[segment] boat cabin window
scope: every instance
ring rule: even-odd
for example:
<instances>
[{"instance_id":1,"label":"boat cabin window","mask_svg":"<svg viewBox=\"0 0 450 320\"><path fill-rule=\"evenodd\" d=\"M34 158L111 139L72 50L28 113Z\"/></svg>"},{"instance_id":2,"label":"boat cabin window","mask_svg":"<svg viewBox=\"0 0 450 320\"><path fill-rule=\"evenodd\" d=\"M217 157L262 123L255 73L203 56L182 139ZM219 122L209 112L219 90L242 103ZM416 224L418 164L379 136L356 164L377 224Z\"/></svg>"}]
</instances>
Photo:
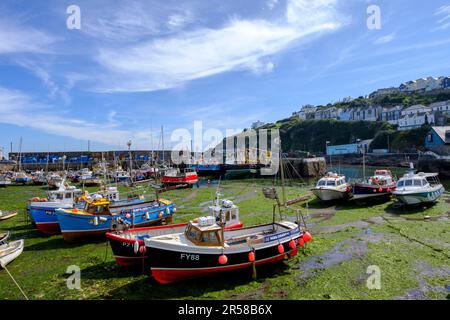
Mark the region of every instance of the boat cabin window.
<instances>
[{"instance_id":1,"label":"boat cabin window","mask_svg":"<svg viewBox=\"0 0 450 320\"><path fill-rule=\"evenodd\" d=\"M186 235L188 238L189 239L196 242L199 241L201 234L200 230L192 226L190 226L187 231L186 234Z\"/></svg>"},{"instance_id":2,"label":"boat cabin window","mask_svg":"<svg viewBox=\"0 0 450 320\"><path fill-rule=\"evenodd\" d=\"M404 181L402 180L401 179L398 183L397 187L403 187L404 185Z\"/></svg>"},{"instance_id":3,"label":"boat cabin window","mask_svg":"<svg viewBox=\"0 0 450 320\"><path fill-rule=\"evenodd\" d=\"M405 180L404 184L406 187L411 186L413 185L413 181L411 180Z\"/></svg>"},{"instance_id":4,"label":"boat cabin window","mask_svg":"<svg viewBox=\"0 0 450 320\"><path fill-rule=\"evenodd\" d=\"M419 187L423 185L422 182L422 180L414 180L414 186L419 186Z\"/></svg>"},{"instance_id":5,"label":"boat cabin window","mask_svg":"<svg viewBox=\"0 0 450 320\"><path fill-rule=\"evenodd\" d=\"M319 180L317 185L320 186L325 186L326 185L326 181L324 180Z\"/></svg>"},{"instance_id":6,"label":"boat cabin window","mask_svg":"<svg viewBox=\"0 0 450 320\"><path fill-rule=\"evenodd\" d=\"M235 219L237 218L236 213L234 210L230 210L225 212L225 217L226 221L236 220Z\"/></svg>"},{"instance_id":7,"label":"boat cabin window","mask_svg":"<svg viewBox=\"0 0 450 320\"><path fill-rule=\"evenodd\" d=\"M335 184L336 184L334 180L328 180L327 182L327 186L335 186Z\"/></svg>"},{"instance_id":8,"label":"boat cabin window","mask_svg":"<svg viewBox=\"0 0 450 320\"><path fill-rule=\"evenodd\" d=\"M108 208L107 206L99 205L88 205L87 212L91 214L108 214L109 212Z\"/></svg>"},{"instance_id":9,"label":"boat cabin window","mask_svg":"<svg viewBox=\"0 0 450 320\"><path fill-rule=\"evenodd\" d=\"M63 194L61 193L55 193L54 195L54 199L57 200L63 200Z\"/></svg>"},{"instance_id":10,"label":"boat cabin window","mask_svg":"<svg viewBox=\"0 0 450 320\"><path fill-rule=\"evenodd\" d=\"M72 198L72 194L70 193L66 193L65 195L65 199L71 199Z\"/></svg>"},{"instance_id":11,"label":"boat cabin window","mask_svg":"<svg viewBox=\"0 0 450 320\"><path fill-rule=\"evenodd\" d=\"M216 228L209 230L202 230L195 226L189 225L185 233L186 237L191 241L199 245L214 246L221 245L221 240L220 229Z\"/></svg>"}]
</instances>

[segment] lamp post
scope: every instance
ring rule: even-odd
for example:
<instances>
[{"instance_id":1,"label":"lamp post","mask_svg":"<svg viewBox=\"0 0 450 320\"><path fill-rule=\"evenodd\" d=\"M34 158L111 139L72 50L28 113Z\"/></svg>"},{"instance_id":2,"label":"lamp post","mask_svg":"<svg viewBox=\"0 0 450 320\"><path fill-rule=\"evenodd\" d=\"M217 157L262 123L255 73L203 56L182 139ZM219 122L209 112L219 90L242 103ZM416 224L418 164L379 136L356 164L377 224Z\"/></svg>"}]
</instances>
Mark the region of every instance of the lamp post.
<instances>
[{"instance_id":1,"label":"lamp post","mask_svg":"<svg viewBox=\"0 0 450 320\"><path fill-rule=\"evenodd\" d=\"M131 184L133 180L132 179L132 165L131 152L131 148L132 142L130 139L127 143L129 155L129 173Z\"/></svg>"},{"instance_id":2,"label":"lamp post","mask_svg":"<svg viewBox=\"0 0 450 320\"><path fill-rule=\"evenodd\" d=\"M362 154L363 156L363 179L364 181L366 176L365 173L365 149L364 145L359 144L361 143L361 139L357 139L356 141L358 144L358 148Z\"/></svg>"},{"instance_id":3,"label":"lamp post","mask_svg":"<svg viewBox=\"0 0 450 320\"><path fill-rule=\"evenodd\" d=\"M326 147L325 154L329 153L328 152L328 146L330 143L330 141L326 141ZM329 155L330 157L330 161L329 159L330 164L330 168L332 168L332 164L331 151Z\"/></svg>"}]
</instances>

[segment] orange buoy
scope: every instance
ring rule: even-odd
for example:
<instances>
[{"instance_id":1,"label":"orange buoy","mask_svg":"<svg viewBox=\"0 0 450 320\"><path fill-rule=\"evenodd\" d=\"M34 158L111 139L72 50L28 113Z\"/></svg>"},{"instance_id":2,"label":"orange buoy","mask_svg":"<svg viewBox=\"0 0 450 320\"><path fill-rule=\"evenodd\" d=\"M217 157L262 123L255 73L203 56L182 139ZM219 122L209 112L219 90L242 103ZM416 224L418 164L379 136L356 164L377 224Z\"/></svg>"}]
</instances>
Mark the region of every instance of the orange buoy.
<instances>
[{"instance_id":1,"label":"orange buoy","mask_svg":"<svg viewBox=\"0 0 450 320\"><path fill-rule=\"evenodd\" d=\"M289 246L293 251L296 247L296 244L294 240L292 240L289 242Z\"/></svg>"},{"instance_id":2,"label":"orange buoy","mask_svg":"<svg viewBox=\"0 0 450 320\"><path fill-rule=\"evenodd\" d=\"M223 254L223 255L220 256L218 260L219 262L219 264L223 265L227 263L228 261L228 260L227 256Z\"/></svg>"},{"instance_id":3,"label":"orange buoy","mask_svg":"<svg viewBox=\"0 0 450 320\"><path fill-rule=\"evenodd\" d=\"M282 254L284 253L284 246L281 244L280 243L277 247L279 253Z\"/></svg>"},{"instance_id":4,"label":"orange buoy","mask_svg":"<svg viewBox=\"0 0 450 320\"><path fill-rule=\"evenodd\" d=\"M305 242L303 238L300 238L299 241L299 245L304 248L305 246Z\"/></svg>"},{"instance_id":5,"label":"orange buoy","mask_svg":"<svg viewBox=\"0 0 450 320\"><path fill-rule=\"evenodd\" d=\"M380 193L384 190L380 187L378 190Z\"/></svg>"},{"instance_id":6,"label":"orange buoy","mask_svg":"<svg viewBox=\"0 0 450 320\"><path fill-rule=\"evenodd\" d=\"M289 253L290 257L294 257L298 252L298 248L293 249L295 250L291 250L290 255Z\"/></svg>"},{"instance_id":7,"label":"orange buoy","mask_svg":"<svg viewBox=\"0 0 450 320\"><path fill-rule=\"evenodd\" d=\"M145 244L144 246L141 246L139 247L139 251L141 254L145 254L146 253L146 249Z\"/></svg>"},{"instance_id":8,"label":"orange buoy","mask_svg":"<svg viewBox=\"0 0 450 320\"><path fill-rule=\"evenodd\" d=\"M249 251L248 258L250 262L254 262L255 260L255 254L252 250L250 253Z\"/></svg>"},{"instance_id":9,"label":"orange buoy","mask_svg":"<svg viewBox=\"0 0 450 320\"><path fill-rule=\"evenodd\" d=\"M304 242L308 242L312 241L312 237L310 233L307 231L303 234L303 238Z\"/></svg>"},{"instance_id":10,"label":"orange buoy","mask_svg":"<svg viewBox=\"0 0 450 320\"><path fill-rule=\"evenodd\" d=\"M125 216L128 220L131 216L131 215L127 213Z\"/></svg>"}]
</instances>

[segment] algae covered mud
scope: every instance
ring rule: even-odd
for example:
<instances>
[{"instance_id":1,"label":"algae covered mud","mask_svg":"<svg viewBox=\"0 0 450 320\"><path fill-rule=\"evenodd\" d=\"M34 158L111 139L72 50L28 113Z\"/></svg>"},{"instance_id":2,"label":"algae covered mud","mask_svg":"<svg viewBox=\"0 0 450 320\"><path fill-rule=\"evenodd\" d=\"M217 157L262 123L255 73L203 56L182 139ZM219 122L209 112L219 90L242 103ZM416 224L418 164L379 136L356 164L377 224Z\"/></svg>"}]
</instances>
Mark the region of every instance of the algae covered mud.
<instances>
[{"instance_id":1,"label":"algae covered mud","mask_svg":"<svg viewBox=\"0 0 450 320\"><path fill-rule=\"evenodd\" d=\"M71 244L64 242L61 235L44 237L26 220L25 209L26 200L32 197L45 195L45 188L37 186L13 186L0 190L0 203L3 210L20 209L19 214L12 219L0 222L0 233L9 230L11 239L25 239L25 247L21 256L8 266L8 270L30 299L448 299L450 291L450 268L449 263L450 229L448 204L450 197L447 193L434 205L426 208L403 209L396 206L394 201L380 202L362 206L353 203L323 204L313 198L307 204L297 205L302 211L314 239L303 252L294 258L266 268L258 266L256 279L252 279L252 271L243 271L164 286L158 284L139 268L130 270L117 266L107 240L83 244ZM240 208L240 218L246 226L272 220L272 202L265 199L261 191L262 187L271 185L273 181L258 179L220 182L223 197L233 200ZM216 193L216 186L212 184L198 188L169 191L163 195L177 203L178 210L173 219L173 223L185 222L205 213ZM5 271L0 269L0 299L23 299L22 294ZM292 199L309 193L310 186L293 182L286 187L287 198ZM80 287L73 286L73 270L80 270Z\"/></svg>"}]
</instances>

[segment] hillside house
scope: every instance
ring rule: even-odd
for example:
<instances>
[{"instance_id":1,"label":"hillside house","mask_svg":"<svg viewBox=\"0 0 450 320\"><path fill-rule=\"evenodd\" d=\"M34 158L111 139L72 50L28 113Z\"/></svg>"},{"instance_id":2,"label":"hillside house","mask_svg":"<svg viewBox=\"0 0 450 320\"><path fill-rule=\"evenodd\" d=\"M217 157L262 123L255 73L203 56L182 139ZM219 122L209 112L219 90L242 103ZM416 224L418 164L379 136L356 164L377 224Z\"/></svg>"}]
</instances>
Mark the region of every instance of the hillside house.
<instances>
[{"instance_id":1,"label":"hillside house","mask_svg":"<svg viewBox=\"0 0 450 320\"><path fill-rule=\"evenodd\" d=\"M450 126L433 126L427 134L425 140L425 147L429 150L441 155L450 155Z\"/></svg>"},{"instance_id":2,"label":"hillside house","mask_svg":"<svg viewBox=\"0 0 450 320\"><path fill-rule=\"evenodd\" d=\"M383 108L380 114L380 120L382 121L389 122L389 123L394 125L398 125L399 119L400 119L402 114L403 106L399 105L391 108Z\"/></svg>"}]
</instances>

